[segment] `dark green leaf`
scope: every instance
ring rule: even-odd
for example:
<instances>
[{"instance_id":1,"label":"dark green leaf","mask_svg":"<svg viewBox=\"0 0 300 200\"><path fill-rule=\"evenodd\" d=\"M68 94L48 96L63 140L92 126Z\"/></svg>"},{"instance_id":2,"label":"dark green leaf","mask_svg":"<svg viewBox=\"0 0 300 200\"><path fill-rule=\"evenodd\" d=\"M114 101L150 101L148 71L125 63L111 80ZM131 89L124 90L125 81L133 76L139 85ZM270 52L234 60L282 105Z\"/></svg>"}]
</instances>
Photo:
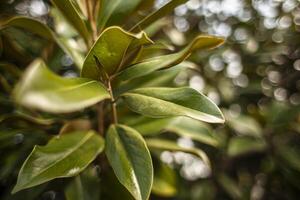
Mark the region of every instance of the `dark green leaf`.
<instances>
[{"instance_id":1,"label":"dark green leaf","mask_svg":"<svg viewBox=\"0 0 300 200\"><path fill-rule=\"evenodd\" d=\"M57 137L56 137L49 141L47 145L42 147L36 145L35 147L24 163L19 173L17 183L13 190L14 193L24 189L38 185L57 178L70 177L77 175L93 161L96 157L104 148L104 140L93 131L87 132L75 132Z\"/></svg>"},{"instance_id":2,"label":"dark green leaf","mask_svg":"<svg viewBox=\"0 0 300 200\"><path fill-rule=\"evenodd\" d=\"M109 129L107 133L106 140L106 154L109 161L118 179L122 185L124 185L136 200L146 200L149 198L150 192L152 186L153 178L153 170L151 157L148 149L145 142L139 133L133 129L129 127L122 125L112 125Z\"/></svg>"},{"instance_id":3,"label":"dark green leaf","mask_svg":"<svg viewBox=\"0 0 300 200\"><path fill-rule=\"evenodd\" d=\"M82 77L91 78L95 80L100 80L101 75L102 77L101 70L97 65L95 60L95 56L96 57L107 74L111 75L115 73L121 69L126 53L144 44L150 43L152 42L143 32L137 35L134 35L130 33L125 31L119 27L110 27L103 31L93 46L90 50L84 62L82 71L81 73Z\"/></svg>"},{"instance_id":4,"label":"dark green leaf","mask_svg":"<svg viewBox=\"0 0 300 200\"><path fill-rule=\"evenodd\" d=\"M38 21L35 19L27 17L17 16L19 17L14 17L10 18L7 20L1 20L0 23L0 29L3 29L12 26L24 29L38 35L43 38L45 38L49 40L53 40L53 36L50 29L44 24L42 22Z\"/></svg>"},{"instance_id":5,"label":"dark green leaf","mask_svg":"<svg viewBox=\"0 0 300 200\"><path fill-rule=\"evenodd\" d=\"M147 59L139 63L133 65L126 69L122 71L118 74L118 79L123 81L128 80L149 74L150 73L157 70L174 66L180 63L189 57L193 51L198 50L212 49L217 47L224 43L224 39L216 37L200 35L200 36L196 37L189 45L182 50L176 53L156 57Z\"/></svg>"},{"instance_id":6,"label":"dark green leaf","mask_svg":"<svg viewBox=\"0 0 300 200\"><path fill-rule=\"evenodd\" d=\"M134 90L123 94L122 96L129 108L135 112L142 114L149 117L158 118L178 116L185 116L199 120L207 122L216 123L224 123L224 117L219 109L212 101L202 94L193 89L184 87L185 88L143 88Z\"/></svg>"},{"instance_id":7,"label":"dark green leaf","mask_svg":"<svg viewBox=\"0 0 300 200\"><path fill-rule=\"evenodd\" d=\"M83 78L63 78L56 75L49 70L47 68L45 64L41 59L36 59L29 67L23 78L14 90L14 97L17 103L30 108L33 108L52 113L63 113L77 111L95 104L104 99L111 98L108 92L100 82Z\"/></svg>"}]
</instances>

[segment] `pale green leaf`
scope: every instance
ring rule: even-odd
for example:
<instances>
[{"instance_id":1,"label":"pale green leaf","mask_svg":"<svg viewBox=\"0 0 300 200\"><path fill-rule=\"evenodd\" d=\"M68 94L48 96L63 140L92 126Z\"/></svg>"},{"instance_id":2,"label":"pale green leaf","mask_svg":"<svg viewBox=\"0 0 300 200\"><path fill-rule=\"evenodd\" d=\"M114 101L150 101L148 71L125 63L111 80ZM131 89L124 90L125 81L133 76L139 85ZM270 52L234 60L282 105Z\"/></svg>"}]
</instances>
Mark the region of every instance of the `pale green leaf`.
<instances>
[{"instance_id":1,"label":"pale green leaf","mask_svg":"<svg viewBox=\"0 0 300 200\"><path fill-rule=\"evenodd\" d=\"M122 68L122 65L127 52L129 52L136 48L140 47L142 45L147 44L153 42L143 32L139 34L135 35L125 31L119 27L114 26L108 28L104 31L102 33L92 47L84 61L83 68L81 73L82 77L91 78L95 80L99 80L102 75L101 72L102 71L96 63L95 58L96 57L107 74L111 75L115 73Z\"/></svg>"},{"instance_id":2,"label":"pale green leaf","mask_svg":"<svg viewBox=\"0 0 300 200\"><path fill-rule=\"evenodd\" d=\"M82 78L63 78L56 75L48 69L43 61L39 59L37 59L29 66L21 81L17 85L14 91L14 98L17 103L30 108L39 109L39 110L54 113L64 113L77 111L95 104L100 101L110 98L109 93L101 83L93 80Z\"/></svg>"},{"instance_id":3,"label":"pale green leaf","mask_svg":"<svg viewBox=\"0 0 300 200\"><path fill-rule=\"evenodd\" d=\"M74 4L74 2L70 0L51 0L54 5L59 9L64 16L72 25L84 39L88 45L91 35L86 24L86 20L83 16L78 10Z\"/></svg>"},{"instance_id":4,"label":"pale green leaf","mask_svg":"<svg viewBox=\"0 0 300 200\"><path fill-rule=\"evenodd\" d=\"M176 119L172 121L172 123L167 126L166 126L165 130L176 133L178 135L183 137L187 137L199 142L216 147L219 145L218 139L216 137L210 127L206 124L200 121L189 118L184 117L180 117Z\"/></svg>"},{"instance_id":5,"label":"pale green leaf","mask_svg":"<svg viewBox=\"0 0 300 200\"><path fill-rule=\"evenodd\" d=\"M176 142L164 139L146 139L147 146L148 146L150 150L162 150L175 151L179 151L192 154L198 157L204 161L209 167L210 165L210 161L207 156L205 152L200 149L192 147L185 147L179 146Z\"/></svg>"},{"instance_id":6,"label":"pale green leaf","mask_svg":"<svg viewBox=\"0 0 300 200\"><path fill-rule=\"evenodd\" d=\"M19 173L17 183L12 192L12 193L41 184L56 178L71 177L78 174L89 165L104 148L104 140L92 130L87 132L75 132L60 136L61 137L55 137L51 140L50 140L46 146L35 146L33 150L24 163Z\"/></svg>"},{"instance_id":7,"label":"pale green leaf","mask_svg":"<svg viewBox=\"0 0 300 200\"><path fill-rule=\"evenodd\" d=\"M177 192L177 182L176 175L175 171L165 164L161 164L159 168L156 170L155 171L154 179L153 183L152 192L153 193L160 196L167 197L172 197L176 196Z\"/></svg>"},{"instance_id":8,"label":"pale green leaf","mask_svg":"<svg viewBox=\"0 0 300 200\"><path fill-rule=\"evenodd\" d=\"M143 19L139 22L132 28L131 29L132 32L135 32L139 30L143 30L154 22L160 19L166 15L170 13L178 6L188 1L186 0L172 0L170 1L159 9L155 11Z\"/></svg>"},{"instance_id":9,"label":"pale green leaf","mask_svg":"<svg viewBox=\"0 0 300 200\"><path fill-rule=\"evenodd\" d=\"M174 66L180 63L189 57L193 51L198 50L203 50L212 49L217 47L224 43L224 39L217 37L201 35L197 37L189 44L189 45L182 50L176 53L156 57L147 59L140 62L131 66L128 68L120 72L117 77L118 79L123 81L128 80L142 76L143 76L157 70Z\"/></svg>"},{"instance_id":10,"label":"pale green leaf","mask_svg":"<svg viewBox=\"0 0 300 200\"><path fill-rule=\"evenodd\" d=\"M108 160L121 184L124 185L136 200L146 200L149 198L150 192L152 186L153 178L153 170L151 157L148 149L145 142L142 137L138 132L131 128L123 125L112 125L109 129L106 136L106 153Z\"/></svg>"},{"instance_id":11,"label":"pale green leaf","mask_svg":"<svg viewBox=\"0 0 300 200\"><path fill-rule=\"evenodd\" d=\"M261 139L254 138L248 137L234 137L229 141L227 153L228 153L228 155L233 157L235 156L239 156L244 155L250 153L262 152L263 151L266 149L266 143Z\"/></svg>"},{"instance_id":12,"label":"pale green leaf","mask_svg":"<svg viewBox=\"0 0 300 200\"><path fill-rule=\"evenodd\" d=\"M133 90L123 94L122 96L126 103L129 108L133 111L144 115L150 117L156 118L160 118L178 116L185 116L199 120L212 123L223 123L224 119L223 115L219 109L212 101L202 94L191 88L184 87L182 88L164 88L155 87L151 88L144 88Z\"/></svg>"},{"instance_id":13,"label":"pale green leaf","mask_svg":"<svg viewBox=\"0 0 300 200\"><path fill-rule=\"evenodd\" d=\"M245 115L232 116L228 111L225 111L224 113L227 120L227 124L241 135L247 135L257 137L261 137L262 135L262 130L261 126L255 119Z\"/></svg>"}]
</instances>

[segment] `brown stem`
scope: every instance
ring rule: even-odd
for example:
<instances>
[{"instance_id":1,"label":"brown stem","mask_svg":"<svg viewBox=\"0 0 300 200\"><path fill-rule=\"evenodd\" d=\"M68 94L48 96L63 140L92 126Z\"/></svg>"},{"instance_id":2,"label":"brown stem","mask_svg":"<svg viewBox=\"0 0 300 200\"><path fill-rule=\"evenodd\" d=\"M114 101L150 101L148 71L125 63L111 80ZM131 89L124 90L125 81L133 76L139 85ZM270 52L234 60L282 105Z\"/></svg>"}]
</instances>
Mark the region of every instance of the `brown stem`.
<instances>
[{"instance_id":1,"label":"brown stem","mask_svg":"<svg viewBox=\"0 0 300 200\"><path fill-rule=\"evenodd\" d=\"M112 81L108 80L108 89L110 93L111 97L111 102L112 116L112 120L114 124L117 124L118 122L117 112L115 100L113 94L112 88L111 86L111 82Z\"/></svg>"},{"instance_id":2,"label":"brown stem","mask_svg":"<svg viewBox=\"0 0 300 200\"><path fill-rule=\"evenodd\" d=\"M97 27L95 18L95 14L94 13L95 9L93 7L91 10L91 1L89 0L85 0L86 7L88 18L89 21L91 25L92 31L93 43L96 40L97 36Z\"/></svg>"},{"instance_id":3,"label":"brown stem","mask_svg":"<svg viewBox=\"0 0 300 200\"><path fill-rule=\"evenodd\" d=\"M104 102L100 102L97 106L98 122L98 132L101 134L99 135L104 135Z\"/></svg>"}]
</instances>

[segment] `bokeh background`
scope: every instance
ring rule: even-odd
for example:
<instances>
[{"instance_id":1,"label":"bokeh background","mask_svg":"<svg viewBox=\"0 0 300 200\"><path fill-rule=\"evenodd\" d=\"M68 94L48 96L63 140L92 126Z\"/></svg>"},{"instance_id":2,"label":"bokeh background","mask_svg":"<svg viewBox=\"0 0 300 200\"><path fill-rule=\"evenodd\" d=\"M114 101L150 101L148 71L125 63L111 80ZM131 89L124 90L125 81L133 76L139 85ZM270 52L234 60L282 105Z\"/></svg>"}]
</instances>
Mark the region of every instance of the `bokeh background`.
<instances>
[{"instance_id":1,"label":"bokeh background","mask_svg":"<svg viewBox=\"0 0 300 200\"><path fill-rule=\"evenodd\" d=\"M269 199L299 199L300 193L300 40L300 3L296 0L189 0L187 3L176 8L173 14L153 24L147 31L153 40L168 44L170 49L179 49L199 33L226 37L226 43L216 50L196 53L189 59L195 65L193 69L179 74L173 83L179 86L188 85L205 94L221 107L227 120L225 124L217 126L205 125L215 136L218 145L207 145L195 142L188 137L178 137L177 141L179 145L189 147L197 146L205 150L211 160L212 169L208 168L201 160L189 154L183 153L162 152L160 159L168 166L164 173L171 177L169 185L157 189L155 199L250 199L254 200ZM54 19L47 0L0 0L0 19L13 15L27 15L38 19L52 26ZM12 40L18 42L27 53L10 59L15 64L25 68L32 58L40 55L43 41L16 29L7 29L2 34L2 40L3 44ZM13 161L15 157L4 151L5 147L4 139L0 137L1 164L0 169L0 195L9 184L14 184L9 176L15 176L20 162ZM74 76L78 75L72 59L59 50L50 65L59 73L65 76ZM7 101L6 91L10 90L10 82L6 82L7 76L1 71L0 77L1 99L0 112L5 113L11 112L10 105ZM31 141L31 146L26 143L26 139L22 133L16 133L12 142L13 148L25 148L24 153L28 152L35 140ZM55 29L59 34L73 36L72 27L63 24ZM60 199L59 194L52 190L45 193L44 199ZM162 0L153 1L153 9L157 9L168 1ZM70 45L80 50L80 44L70 41ZM175 174L167 170L169 168L175 169ZM3 199L7 198L3 192ZM25 158L21 156L20 161ZM158 197L162 195L167 198Z\"/></svg>"}]
</instances>

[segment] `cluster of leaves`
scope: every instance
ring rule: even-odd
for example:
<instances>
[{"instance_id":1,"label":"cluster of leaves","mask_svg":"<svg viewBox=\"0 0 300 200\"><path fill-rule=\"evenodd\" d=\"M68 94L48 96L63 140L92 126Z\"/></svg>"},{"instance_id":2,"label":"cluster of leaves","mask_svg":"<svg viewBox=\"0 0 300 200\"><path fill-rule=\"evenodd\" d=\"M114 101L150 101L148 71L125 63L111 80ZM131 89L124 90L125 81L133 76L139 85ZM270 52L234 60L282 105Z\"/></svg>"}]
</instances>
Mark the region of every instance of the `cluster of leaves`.
<instances>
[{"instance_id":1,"label":"cluster of leaves","mask_svg":"<svg viewBox=\"0 0 300 200\"><path fill-rule=\"evenodd\" d=\"M6 154L1 159L1 186L3 199L18 199L53 198L53 190L58 191L57 198L68 199L128 199L145 200L149 198L151 190L157 195L172 196L176 195L174 176L174 171L160 161L159 156L162 151L182 151L199 157L206 166L210 167L210 162L205 152L198 148L180 146L170 137L160 137L160 133L174 133L192 138L199 142L213 146L217 146L217 140L210 130L201 122L224 123L223 114L213 102L201 93L188 87L176 87L173 80L181 71L196 70L192 64L184 61L196 50L210 50L224 43L222 38L202 35L196 37L180 51L170 52L167 45L153 42L147 35L149 25L170 12L177 6L187 0L173 0L145 17L139 15L140 11L146 10L152 7L153 1L129 1L115 0L91 1L51 0L51 11L53 25L49 26L35 19L24 16L11 17L0 21L1 91L1 122L0 149ZM54 71L66 75L59 62L60 58L71 58L77 68L72 70L72 77L59 76ZM17 182L12 191L13 178L20 167ZM61 32L58 28L68 26L69 31ZM72 179L57 179L57 178L75 177Z\"/></svg>"},{"instance_id":2,"label":"cluster of leaves","mask_svg":"<svg viewBox=\"0 0 300 200\"><path fill-rule=\"evenodd\" d=\"M185 33L181 33L179 28L172 27L170 33L175 31L187 38L191 37L200 30L211 33L211 29L220 24L231 30L226 39L226 44L212 55L198 55L191 58L194 62L202 65L200 79L198 74L194 74L195 78L190 81L195 86L194 80L201 79L205 83L205 87L200 89L205 93L213 94L222 108L226 119L225 126L214 130L218 135L222 137L218 147L211 151L207 151L213 167L213 176L207 179L199 179L191 184L182 184L183 192L182 198L193 199L298 199L299 189L299 169L300 165L299 149L299 107L300 103L299 96L300 87L299 82L300 73L298 65L300 56L299 51L299 3L295 1L239 1L218 1L220 5L225 2L241 2L244 6L237 10L234 17L233 10L225 11L209 7L209 1L201 5L202 7L196 10L190 9L189 5L184 5L174 18L179 21L186 20L189 24L189 30ZM244 9L252 15L247 19L240 19L240 13ZM274 20L275 27L264 26L270 19ZM282 23L286 18L290 22L282 28ZM268 10L262 13L258 8L260 3L263 10ZM210 3L215 5L217 0Z\"/></svg>"}]
</instances>

